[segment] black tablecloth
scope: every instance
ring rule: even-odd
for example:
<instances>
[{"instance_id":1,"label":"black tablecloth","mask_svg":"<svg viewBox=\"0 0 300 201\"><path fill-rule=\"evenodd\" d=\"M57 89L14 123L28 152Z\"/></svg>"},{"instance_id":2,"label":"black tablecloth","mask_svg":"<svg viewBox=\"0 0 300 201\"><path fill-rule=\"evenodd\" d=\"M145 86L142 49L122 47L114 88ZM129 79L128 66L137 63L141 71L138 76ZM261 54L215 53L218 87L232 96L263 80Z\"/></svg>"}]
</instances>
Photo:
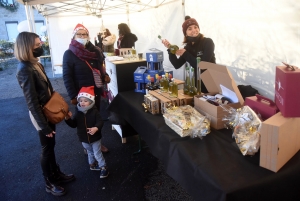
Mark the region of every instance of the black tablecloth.
<instances>
[{"instance_id":1,"label":"black tablecloth","mask_svg":"<svg viewBox=\"0 0 300 201\"><path fill-rule=\"evenodd\" d=\"M162 115L153 115L149 113L145 113L142 105L145 95L131 91L126 91L118 94L110 104L108 110L116 113L122 116L140 135L149 147L153 155L163 162L166 172L174 179L178 182L197 200L265 200L300 200L300 152L297 153L279 172L275 173L259 166L259 153L253 156L243 156L237 147L231 136L232 134L231 130L214 130L202 139L186 137L182 138L170 128L165 123Z\"/></svg>"}]
</instances>

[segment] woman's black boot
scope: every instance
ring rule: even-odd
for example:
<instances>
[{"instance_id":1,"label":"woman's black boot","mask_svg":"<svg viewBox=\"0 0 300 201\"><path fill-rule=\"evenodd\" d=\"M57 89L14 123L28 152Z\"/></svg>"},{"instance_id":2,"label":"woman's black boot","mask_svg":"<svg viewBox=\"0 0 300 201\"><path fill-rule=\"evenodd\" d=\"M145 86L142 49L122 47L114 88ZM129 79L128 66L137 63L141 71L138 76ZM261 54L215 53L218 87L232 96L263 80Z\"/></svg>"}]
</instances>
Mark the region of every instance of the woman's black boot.
<instances>
[{"instance_id":1,"label":"woman's black boot","mask_svg":"<svg viewBox=\"0 0 300 201\"><path fill-rule=\"evenodd\" d=\"M54 169L54 175L55 183L57 184L61 183L65 183L75 180L75 176L72 174L67 174L67 175L60 171L60 168L58 164L57 163L57 167L55 171Z\"/></svg>"},{"instance_id":2,"label":"woman's black boot","mask_svg":"<svg viewBox=\"0 0 300 201\"><path fill-rule=\"evenodd\" d=\"M54 180L53 176L49 177L45 177L46 187L46 192L53 194L55 196L61 196L65 194L66 194L66 190L63 187L59 186L56 185Z\"/></svg>"}]
</instances>

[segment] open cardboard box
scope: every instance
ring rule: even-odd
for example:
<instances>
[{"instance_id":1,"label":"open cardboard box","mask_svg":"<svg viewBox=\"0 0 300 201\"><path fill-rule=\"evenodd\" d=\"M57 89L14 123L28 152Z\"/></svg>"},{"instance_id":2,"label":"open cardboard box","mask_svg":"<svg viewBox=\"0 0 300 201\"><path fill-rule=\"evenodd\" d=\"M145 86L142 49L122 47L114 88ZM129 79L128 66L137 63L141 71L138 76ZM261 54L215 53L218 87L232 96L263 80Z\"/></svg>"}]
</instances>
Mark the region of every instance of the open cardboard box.
<instances>
[{"instance_id":1,"label":"open cardboard box","mask_svg":"<svg viewBox=\"0 0 300 201\"><path fill-rule=\"evenodd\" d=\"M221 94L227 97L229 93L235 94L235 102L227 105L234 108L240 108L244 104L244 100L230 72L226 66L207 62L203 61L199 63L199 69L206 69L206 71L201 74L201 78L203 81L210 95ZM222 107L213 105L208 102L199 99L203 95L195 95L194 98L194 105L195 109L199 111L201 114L205 115L211 119L211 127L216 129L220 129L224 128L224 123L222 119L227 113ZM223 93L226 92L226 94Z\"/></svg>"}]
</instances>

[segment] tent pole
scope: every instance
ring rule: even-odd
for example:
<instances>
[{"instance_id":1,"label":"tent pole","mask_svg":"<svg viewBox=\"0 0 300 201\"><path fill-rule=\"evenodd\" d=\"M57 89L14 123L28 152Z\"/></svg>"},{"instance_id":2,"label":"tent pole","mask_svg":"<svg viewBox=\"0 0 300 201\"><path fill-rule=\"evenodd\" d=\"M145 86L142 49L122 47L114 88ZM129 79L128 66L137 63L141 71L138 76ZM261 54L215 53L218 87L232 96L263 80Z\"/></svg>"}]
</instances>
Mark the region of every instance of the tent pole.
<instances>
[{"instance_id":1,"label":"tent pole","mask_svg":"<svg viewBox=\"0 0 300 201\"><path fill-rule=\"evenodd\" d=\"M28 6L27 2L25 2L25 6L23 7L25 7L25 11L28 24L29 31L32 32L30 21L29 10L28 11Z\"/></svg>"},{"instance_id":2,"label":"tent pole","mask_svg":"<svg viewBox=\"0 0 300 201\"><path fill-rule=\"evenodd\" d=\"M129 17L129 7L127 3L126 7L127 11L127 23L130 28Z\"/></svg>"},{"instance_id":3,"label":"tent pole","mask_svg":"<svg viewBox=\"0 0 300 201\"><path fill-rule=\"evenodd\" d=\"M30 19L31 27L32 32L36 33L35 23L33 11L32 6L29 7L29 12L31 16L31 21Z\"/></svg>"},{"instance_id":4,"label":"tent pole","mask_svg":"<svg viewBox=\"0 0 300 201\"><path fill-rule=\"evenodd\" d=\"M182 10L183 15L183 19L185 19L186 14L185 13L185 0L182 0L182 8L183 12Z\"/></svg>"}]
</instances>

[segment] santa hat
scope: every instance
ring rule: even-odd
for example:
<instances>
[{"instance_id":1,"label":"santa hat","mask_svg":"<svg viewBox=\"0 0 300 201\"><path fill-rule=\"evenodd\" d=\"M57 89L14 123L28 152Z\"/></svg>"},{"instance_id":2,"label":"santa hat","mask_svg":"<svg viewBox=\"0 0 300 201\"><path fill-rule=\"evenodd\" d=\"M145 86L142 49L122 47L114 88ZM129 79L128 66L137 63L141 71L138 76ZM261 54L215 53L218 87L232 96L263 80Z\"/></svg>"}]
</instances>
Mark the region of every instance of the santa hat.
<instances>
[{"instance_id":1,"label":"santa hat","mask_svg":"<svg viewBox=\"0 0 300 201\"><path fill-rule=\"evenodd\" d=\"M94 104L95 100L94 86L91 86L87 87L82 87L78 94L77 99L78 102L79 100L79 98L82 97L89 98L87 99L91 100Z\"/></svg>"},{"instance_id":2,"label":"santa hat","mask_svg":"<svg viewBox=\"0 0 300 201\"><path fill-rule=\"evenodd\" d=\"M87 33L88 35L89 33L88 29L81 24L78 23L74 29L72 35L72 37L73 39L78 30L85 30Z\"/></svg>"},{"instance_id":3,"label":"santa hat","mask_svg":"<svg viewBox=\"0 0 300 201\"><path fill-rule=\"evenodd\" d=\"M184 20L186 21L182 24L182 30L185 37L186 33L186 29L187 30L189 26L194 25L196 25L200 30L200 28L197 21L193 18L189 18L189 16L185 18L188 20Z\"/></svg>"}]
</instances>

